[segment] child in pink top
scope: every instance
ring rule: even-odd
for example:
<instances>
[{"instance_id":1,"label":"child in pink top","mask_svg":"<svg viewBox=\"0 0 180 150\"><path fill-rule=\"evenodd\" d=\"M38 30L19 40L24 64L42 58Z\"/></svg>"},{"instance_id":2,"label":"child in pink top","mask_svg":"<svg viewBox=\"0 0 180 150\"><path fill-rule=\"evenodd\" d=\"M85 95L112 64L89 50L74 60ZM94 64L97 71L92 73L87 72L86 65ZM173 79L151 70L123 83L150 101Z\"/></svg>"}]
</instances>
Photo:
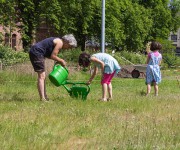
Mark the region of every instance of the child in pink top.
<instances>
[{"instance_id":1,"label":"child in pink top","mask_svg":"<svg viewBox=\"0 0 180 150\"><path fill-rule=\"evenodd\" d=\"M151 87L152 83L154 85L155 95L156 97L158 94L158 85L161 81L161 75L160 66L162 58L162 56L159 52L160 49L161 51L162 45L158 42L152 41L154 42L152 42L150 47L151 51L152 52L148 53L147 62L146 75L147 92L146 95L149 95L151 91Z\"/></svg>"}]
</instances>

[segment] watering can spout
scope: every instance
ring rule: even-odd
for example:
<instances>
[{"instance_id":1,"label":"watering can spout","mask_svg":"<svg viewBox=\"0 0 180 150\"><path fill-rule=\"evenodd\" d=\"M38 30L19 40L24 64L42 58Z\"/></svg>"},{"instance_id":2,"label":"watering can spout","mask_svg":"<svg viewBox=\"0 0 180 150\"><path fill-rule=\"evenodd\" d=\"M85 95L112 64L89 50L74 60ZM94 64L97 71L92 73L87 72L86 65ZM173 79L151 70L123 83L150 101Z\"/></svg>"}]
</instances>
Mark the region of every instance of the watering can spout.
<instances>
[{"instance_id":1,"label":"watering can spout","mask_svg":"<svg viewBox=\"0 0 180 150\"><path fill-rule=\"evenodd\" d=\"M71 93L71 89L69 88L64 84L62 86L66 89L68 93Z\"/></svg>"}]
</instances>

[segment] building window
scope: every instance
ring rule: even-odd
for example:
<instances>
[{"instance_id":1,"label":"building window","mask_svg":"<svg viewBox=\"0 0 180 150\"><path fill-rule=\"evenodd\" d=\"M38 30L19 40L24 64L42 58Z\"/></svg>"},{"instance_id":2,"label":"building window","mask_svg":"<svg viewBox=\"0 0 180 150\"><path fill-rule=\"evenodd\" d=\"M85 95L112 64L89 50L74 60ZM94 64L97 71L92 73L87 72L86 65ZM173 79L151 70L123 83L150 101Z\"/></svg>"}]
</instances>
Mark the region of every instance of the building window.
<instances>
[{"instance_id":1,"label":"building window","mask_svg":"<svg viewBox=\"0 0 180 150\"><path fill-rule=\"evenodd\" d=\"M173 42L177 42L177 35L171 35L171 39Z\"/></svg>"},{"instance_id":2,"label":"building window","mask_svg":"<svg viewBox=\"0 0 180 150\"><path fill-rule=\"evenodd\" d=\"M16 45L17 35L16 34L12 34L12 36L11 38L7 32L5 35L5 45L10 47L16 50Z\"/></svg>"},{"instance_id":3,"label":"building window","mask_svg":"<svg viewBox=\"0 0 180 150\"><path fill-rule=\"evenodd\" d=\"M16 50L16 34L13 34L12 37L12 48Z\"/></svg>"},{"instance_id":4,"label":"building window","mask_svg":"<svg viewBox=\"0 0 180 150\"><path fill-rule=\"evenodd\" d=\"M9 44L9 34L7 32L5 35L5 45L8 46Z\"/></svg>"},{"instance_id":5,"label":"building window","mask_svg":"<svg viewBox=\"0 0 180 150\"><path fill-rule=\"evenodd\" d=\"M180 53L180 47L177 47L176 50L177 53Z\"/></svg>"}]
</instances>

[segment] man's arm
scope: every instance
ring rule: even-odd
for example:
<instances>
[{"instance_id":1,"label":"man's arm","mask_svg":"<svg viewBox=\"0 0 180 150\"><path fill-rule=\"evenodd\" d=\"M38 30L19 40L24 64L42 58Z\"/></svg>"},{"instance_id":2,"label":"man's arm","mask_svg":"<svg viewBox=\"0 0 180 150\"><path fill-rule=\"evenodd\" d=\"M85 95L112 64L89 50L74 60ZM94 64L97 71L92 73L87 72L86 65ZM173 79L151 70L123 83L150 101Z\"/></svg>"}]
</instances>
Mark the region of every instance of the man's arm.
<instances>
[{"instance_id":1,"label":"man's arm","mask_svg":"<svg viewBox=\"0 0 180 150\"><path fill-rule=\"evenodd\" d=\"M57 38L55 40L54 38L54 42L53 40L55 46L53 51L50 57L52 59L56 61L62 65L63 66L67 65L66 64L66 62L62 59L57 56L60 50L61 48L62 50L63 44L63 43L61 39Z\"/></svg>"}]
</instances>

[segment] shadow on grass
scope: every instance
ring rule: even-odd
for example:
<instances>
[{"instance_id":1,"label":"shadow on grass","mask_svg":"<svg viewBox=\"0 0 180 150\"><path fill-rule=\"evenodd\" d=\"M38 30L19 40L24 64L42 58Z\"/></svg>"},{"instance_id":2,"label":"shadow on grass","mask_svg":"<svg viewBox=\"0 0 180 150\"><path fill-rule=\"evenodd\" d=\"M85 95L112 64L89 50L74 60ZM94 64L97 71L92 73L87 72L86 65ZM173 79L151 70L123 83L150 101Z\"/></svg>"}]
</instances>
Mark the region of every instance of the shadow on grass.
<instances>
[{"instance_id":1,"label":"shadow on grass","mask_svg":"<svg viewBox=\"0 0 180 150\"><path fill-rule=\"evenodd\" d=\"M21 93L20 92L16 93L10 93L12 94L8 93L4 93L0 95L0 100L5 101L15 101L22 102L26 100L25 95L25 93Z\"/></svg>"},{"instance_id":2,"label":"shadow on grass","mask_svg":"<svg viewBox=\"0 0 180 150\"><path fill-rule=\"evenodd\" d=\"M146 96L146 92L143 90L141 90L140 93L141 96Z\"/></svg>"},{"instance_id":3,"label":"shadow on grass","mask_svg":"<svg viewBox=\"0 0 180 150\"><path fill-rule=\"evenodd\" d=\"M25 101L24 94L25 93L21 93L20 92L13 94L13 95L11 100L16 101L22 102Z\"/></svg>"}]
</instances>

